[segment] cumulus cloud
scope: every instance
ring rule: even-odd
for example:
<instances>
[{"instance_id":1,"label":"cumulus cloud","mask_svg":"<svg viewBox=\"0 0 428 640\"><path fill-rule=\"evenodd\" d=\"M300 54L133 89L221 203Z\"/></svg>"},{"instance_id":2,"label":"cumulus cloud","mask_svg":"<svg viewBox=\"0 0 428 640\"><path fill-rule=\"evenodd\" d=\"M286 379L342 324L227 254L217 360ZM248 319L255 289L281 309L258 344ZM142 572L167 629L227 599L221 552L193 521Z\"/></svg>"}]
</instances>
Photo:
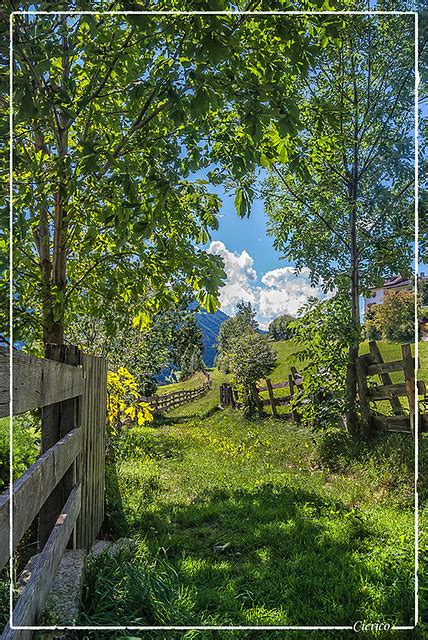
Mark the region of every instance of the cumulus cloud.
<instances>
[{"instance_id":1,"label":"cumulus cloud","mask_svg":"<svg viewBox=\"0 0 428 640\"><path fill-rule=\"evenodd\" d=\"M309 269L304 268L300 273L296 274L293 267L285 267L269 271L261 277L261 284L257 284L257 274L254 268L254 260L245 250L239 254L229 251L222 241L213 241L207 252L223 257L227 279L226 284L220 291L221 310L232 316L239 301L251 302L257 313L257 318L262 328L266 328L272 319L284 313L296 316L299 310L307 301L309 297L316 297L323 300L327 297L319 286L313 287L311 286Z\"/></svg>"},{"instance_id":2,"label":"cumulus cloud","mask_svg":"<svg viewBox=\"0 0 428 640\"><path fill-rule=\"evenodd\" d=\"M312 287L310 279L310 270L304 267L297 275L292 267L284 267L270 271L263 275L261 281L264 287L260 287L259 296L259 311L260 315L266 318L273 318L283 313L287 313L291 315L296 316L299 310L307 301L309 297L315 297L319 299L324 299L328 296L322 292L321 286Z\"/></svg>"},{"instance_id":3,"label":"cumulus cloud","mask_svg":"<svg viewBox=\"0 0 428 640\"><path fill-rule=\"evenodd\" d=\"M220 291L220 301L222 310L228 314L232 314L238 302L242 300L256 306L256 300L254 282L257 278L257 274L253 267L253 259L245 250L240 254L236 254L228 250L222 242L218 241L213 241L208 249L208 252L222 257L225 265L225 271L227 275L227 283Z\"/></svg>"}]
</instances>

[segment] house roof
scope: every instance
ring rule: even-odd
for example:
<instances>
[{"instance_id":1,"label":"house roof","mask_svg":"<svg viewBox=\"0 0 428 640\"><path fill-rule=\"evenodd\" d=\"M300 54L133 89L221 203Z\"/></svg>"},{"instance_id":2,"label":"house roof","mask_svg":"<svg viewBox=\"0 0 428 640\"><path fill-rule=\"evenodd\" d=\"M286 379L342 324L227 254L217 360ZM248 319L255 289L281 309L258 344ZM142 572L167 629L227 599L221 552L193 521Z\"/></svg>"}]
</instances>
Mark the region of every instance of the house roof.
<instances>
[{"instance_id":1,"label":"house roof","mask_svg":"<svg viewBox=\"0 0 428 640\"><path fill-rule=\"evenodd\" d=\"M385 279L383 287L385 288L383 289L389 289L397 287L407 286L411 286L412 282L409 278L405 278L399 275L397 276L393 276L389 278Z\"/></svg>"},{"instance_id":2,"label":"house roof","mask_svg":"<svg viewBox=\"0 0 428 640\"><path fill-rule=\"evenodd\" d=\"M411 287L413 283L410 278L406 278L400 275L395 275L385 279L383 284L378 286L369 287L369 290L385 289L387 290L391 289L404 287L406 286ZM424 280L427 278L422 276L422 279Z\"/></svg>"}]
</instances>

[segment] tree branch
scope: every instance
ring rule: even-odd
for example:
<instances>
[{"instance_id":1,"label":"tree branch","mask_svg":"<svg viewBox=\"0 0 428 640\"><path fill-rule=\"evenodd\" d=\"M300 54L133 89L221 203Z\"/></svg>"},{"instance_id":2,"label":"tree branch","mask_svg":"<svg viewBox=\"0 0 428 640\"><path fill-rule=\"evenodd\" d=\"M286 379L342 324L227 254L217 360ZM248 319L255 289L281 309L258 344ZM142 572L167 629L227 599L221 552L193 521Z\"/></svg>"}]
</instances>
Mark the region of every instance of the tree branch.
<instances>
[{"instance_id":1,"label":"tree branch","mask_svg":"<svg viewBox=\"0 0 428 640\"><path fill-rule=\"evenodd\" d=\"M345 245L348 250L350 250L350 246L348 244L344 239L334 228L322 215L315 211L311 209L310 214L320 219L323 223L334 235L341 243ZM301 203L304 207L308 207L307 203L294 192L281 173L275 165L273 165L273 169L288 190L295 199Z\"/></svg>"}]
</instances>

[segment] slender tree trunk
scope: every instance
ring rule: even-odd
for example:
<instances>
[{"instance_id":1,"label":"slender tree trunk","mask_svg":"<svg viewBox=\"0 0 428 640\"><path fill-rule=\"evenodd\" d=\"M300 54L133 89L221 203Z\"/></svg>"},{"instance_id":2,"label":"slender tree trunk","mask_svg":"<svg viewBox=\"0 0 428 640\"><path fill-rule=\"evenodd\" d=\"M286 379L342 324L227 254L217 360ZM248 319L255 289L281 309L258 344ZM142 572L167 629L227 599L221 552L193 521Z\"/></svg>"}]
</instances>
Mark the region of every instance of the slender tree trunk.
<instances>
[{"instance_id":1,"label":"slender tree trunk","mask_svg":"<svg viewBox=\"0 0 428 640\"><path fill-rule=\"evenodd\" d=\"M360 331L361 325L359 303L359 254L357 234L357 207L359 172L359 107L357 87L355 72L355 59L353 54L351 58L353 77L353 117L354 121L352 170L348 187L350 241L351 249L351 284L350 293L352 333L349 346L346 382L346 415L348 430L352 433L359 433L359 424L357 408L357 383L356 362L359 353Z\"/></svg>"},{"instance_id":2,"label":"slender tree trunk","mask_svg":"<svg viewBox=\"0 0 428 640\"><path fill-rule=\"evenodd\" d=\"M64 344L64 326L66 283L66 246L68 227L68 220L66 206L66 175L65 164L68 151L68 117L60 110L54 124L56 128L55 134L57 144L59 173L58 188L54 195L54 222L52 256L51 260L49 251L50 239L47 215L43 225L43 233L48 249L48 254L44 259L43 263L49 262L49 268L42 268L43 288L44 288L43 305L44 343ZM70 68L68 53L68 40L66 32L66 16L63 20L64 32L62 38L62 67L61 88L66 92Z\"/></svg>"},{"instance_id":3,"label":"slender tree trunk","mask_svg":"<svg viewBox=\"0 0 428 640\"><path fill-rule=\"evenodd\" d=\"M359 297L359 266L358 249L356 231L356 201L354 200L350 207L349 221L350 225L351 247L351 288L350 292L352 332L348 353L348 361L346 381L346 403L347 407L346 414L348 429L351 433L358 433L357 394L357 385L356 362L359 352L360 320ZM350 196L353 197L354 188L350 188Z\"/></svg>"}]
</instances>

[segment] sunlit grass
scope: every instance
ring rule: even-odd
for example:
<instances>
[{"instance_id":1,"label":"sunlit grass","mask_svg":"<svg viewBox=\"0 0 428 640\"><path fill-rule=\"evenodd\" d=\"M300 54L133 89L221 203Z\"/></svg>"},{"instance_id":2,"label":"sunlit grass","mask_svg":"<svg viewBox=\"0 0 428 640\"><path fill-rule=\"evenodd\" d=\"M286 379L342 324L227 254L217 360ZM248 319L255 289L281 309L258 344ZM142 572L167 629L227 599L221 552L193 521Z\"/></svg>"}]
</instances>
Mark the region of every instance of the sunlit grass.
<instances>
[{"instance_id":1,"label":"sunlit grass","mask_svg":"<svg viewBox=\"0 0 428 640\"><path fill-rule=\"evenodd\" d=\"M248 420L231 409L216 411L219 384L225 376L213 371L213 388L207 395L168 414L163 421L147 429L147 442L131 460L118 458L108 471L108 531L115 537L127 535L138 539L138 552L122 562L111 565L106 561L93 568L84 605L84 619L91 624L121 624L138 620L146 624L225 625L330 625L351 624L356 620L387 620L394 624L411 624L413 613L413 446L409 435L383 436L368 444L354 441L343 431L327 437L273 418ZM421 446L421 464L427 463L426 439ZM421 503L425 504L427 490L420 490ZM214 638L208 631L193 637ZM315 633L311 637L341 637ZM138 591L146 595L138 600Z\"/></svg>"}]
</instances>

